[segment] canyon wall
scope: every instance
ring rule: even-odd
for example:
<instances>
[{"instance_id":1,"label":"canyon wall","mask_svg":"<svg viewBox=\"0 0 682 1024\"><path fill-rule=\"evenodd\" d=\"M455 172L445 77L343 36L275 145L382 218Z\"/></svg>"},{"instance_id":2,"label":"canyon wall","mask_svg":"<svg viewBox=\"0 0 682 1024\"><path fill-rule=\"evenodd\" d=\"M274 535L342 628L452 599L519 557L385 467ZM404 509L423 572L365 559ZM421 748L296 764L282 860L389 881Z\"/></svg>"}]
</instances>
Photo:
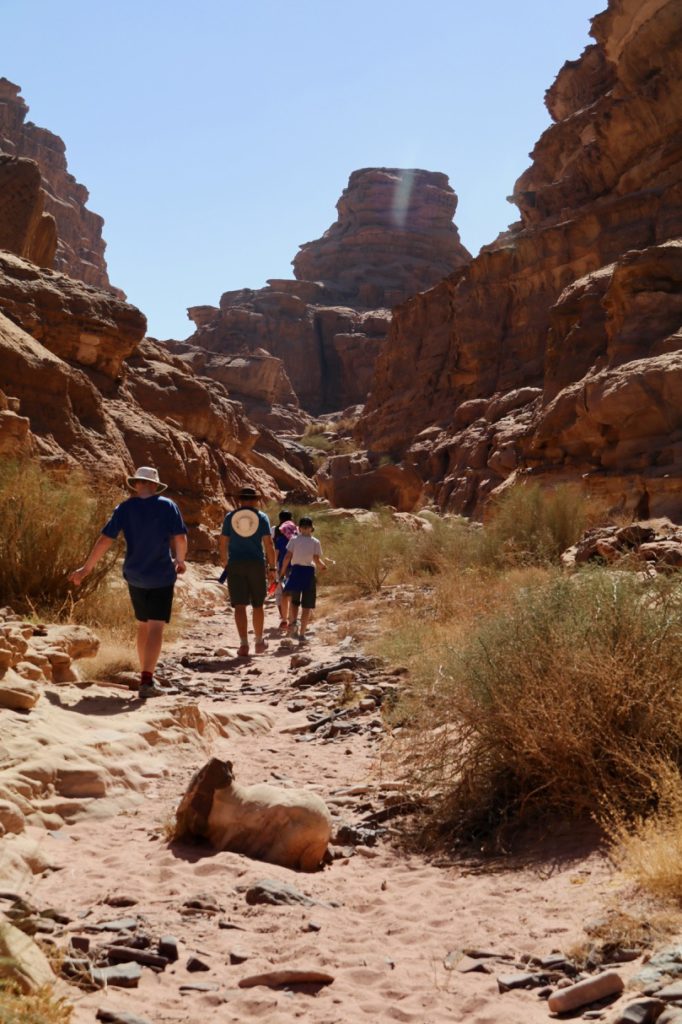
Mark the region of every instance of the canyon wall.
<instances>
[{"instance_id":1,"label":"canyon wall","mask_svg":"<svg viewBox=\"0 0 682 1024\"><path fill-rule=\"evenodd\" d=\"M419 170L371 168L354 171L337 205L338 219L320 240L304 244L293 261L295 280L273 279L261 290L244 289L223 294L218 307L196 306L187 310L197 329L186 343L216 353L241 356L261 350L279 359L303 408L313 413L337 410L365 401L379 351L386 337L391 317L389 307L440 279L470 258L452 220L458 201L444 174Z\"/></svg>"},{"instance_id":2,"label":"canyon wall","mask_svg":"<svg viewBox=\"0 0 682 1024\"><path fill-rule=\"evenodd\" d=\"M104 254L105 243L102 237L103 218L86 207L89 191L68 172L64 143L58 136L26 119L29 108L20 94L20 88L4 78L0 78L0 152L12 156L29 158L37 164L40 172L45 212L53 217L56 225L56 249L48 265L61 272L89 284L108 290L118 291L110 285Z\"/></svg>"},{"instance_id":3,"label":"canyon wall","mask_svg":"<svg viewBox=\"0 0 682 1024\"><path fill-rule=\"evenodd\" d=\"M192 557L210 556L215 550L215 531L239 487L251 483L266 497L280 499L288 490L305 499L315 494L314 485L274 437L256 428L222 382L210 378L179 356L145 338L146 319L140 311L109 290L87 284L48 266L59 244L59 223L44 210L47 203L37 162L0 153L0 456L12 458L37 458L48 468L67 472L79 468L97 484L121 484L137 465L154 465L180 505L190 528Z\"/></svg>"},{"instance_id":4,"label":"canyon wall","mask_svg":"<svg viewBox=\"0 0 682 1024\"><path fill-rule=\"evenodd\" d=\"M578 60L566 63L545 98L554 123L543 133L531 155L533 163L516 183L512 197L521 219L459 270L396 309L388 341L380 353L359 435L375 460L380 453L402 463L410 481L416 472L424 483L424 495L444 508L468 514L479 514L489 494L525 476L548 482L574 479L623 509L681 515L682 393L679 388L682 353L682 6L672 0L611 0L607 10L592 20L593 43Z\"/></svg>"}]
</instances>

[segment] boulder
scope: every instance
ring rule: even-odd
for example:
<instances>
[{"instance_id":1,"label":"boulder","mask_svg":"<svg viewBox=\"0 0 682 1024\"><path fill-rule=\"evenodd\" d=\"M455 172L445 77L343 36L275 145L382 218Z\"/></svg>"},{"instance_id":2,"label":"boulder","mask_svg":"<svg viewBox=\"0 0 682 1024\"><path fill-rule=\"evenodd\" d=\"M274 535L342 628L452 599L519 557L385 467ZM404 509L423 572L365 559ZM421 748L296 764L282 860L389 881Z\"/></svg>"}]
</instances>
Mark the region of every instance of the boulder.
<instances>
[{"instance_id":1,"label":"boulder","mask_svg":"<svg viewBox=\"0 0 682 1024\"><path fill-rule=\"evenodd\" d=\"M331 836L331 817L325 803L317 794L301 789L283 789L266 784L242 786L235 782L232 763L211 758L193 777L177 810L174 838L179 839L188 836L204 837L217 850L228 850L293 869L312 871L320 866Z\"/></svg>"},{"instance_id":2,"label":"boulder","mask_svg":"<svg viewBox=\"0 0 682 1024\"><path fill-rule=\"evenodd\" d=\"M8 980L19 988L22 993L29 994L44 986L53 984L56 980L47 958L33 939L3 919L0 919L0 978Z\"/></svg>"},{"instance_id":3,"label":"boulder","mask_svg":"<svg viewBox=\"0 0 682 1024\"><path fill-rule=\"evenodd\" d=\"M13 669L8 669L0 679L0 707L16 710L29 710L38 702L43 689L37 681L24 678Z\"/></svg>"}]
</instances>

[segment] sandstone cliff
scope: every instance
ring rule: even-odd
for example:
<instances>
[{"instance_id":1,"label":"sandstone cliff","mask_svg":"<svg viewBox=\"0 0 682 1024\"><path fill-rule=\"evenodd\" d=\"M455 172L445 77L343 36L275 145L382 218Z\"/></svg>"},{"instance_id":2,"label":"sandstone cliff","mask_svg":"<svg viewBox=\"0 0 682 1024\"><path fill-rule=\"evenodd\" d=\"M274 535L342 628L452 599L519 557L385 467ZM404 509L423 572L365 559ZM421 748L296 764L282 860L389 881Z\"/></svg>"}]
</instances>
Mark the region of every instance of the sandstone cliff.
<instances>
[{"instance_id":1,"label":"sandstone cliff","mask_svg":"<svg viewBox=\"0 0 682 1024\"><path fill-rule=\"evenodd\" d=\"M25 119L29 109L20 93L20 88L4 78L0 78L0 153L32 159L40 170L45 212L53 217L56 223L56 251L49 262L36 261L42 265L49 266L86 283L105 289L114 290L110 284L104 255L105 243L102 238L103 218L87 209L88 190L68 172L64 142L57 136Z\"/></svg>"},{"instance_id":2,"label":"sandstone cliff","mask_svg":"<svg viewBox=\"0 0 682 1024\"><path fill-rule=\"evenodd\" d=\"M183 359L145 338L146 320L143 313L114 294L46 267L57 238L55 220L44 212L44 195L36 162L0 154L0 286L0 455L8 457L36 457L52 468L81 466L97 481L120 484L136 465L154 464L182 508L191 531L192 554L197 557L215 550L215 539L211 535L236 489L249 482L267 497L279 498L283 489L310 497L315 487L272 436L255 428L222 383L208 378Z\"/></svg>"},{"instance_id":3,"label":"sandstone cliff","mask_svg":"<svg viewBox=\"0 0 682 1024\"><path fill-rule=\"evenodd\" d=\"M532 154L533 164L517 181L512 198L522 218L469 263L428 291L409 300L395 312L389 342L380 354L360 434L369 448L400 460L426 482L426 492L444 508L477 513L492 490L527 473L548 481L575 478L624 508L679 515L682 511L679 363L682 346L681 258L682 212L682 8L672 0L610 0L608 10L592 20L593 45L563 67L545 99L555 123L542 135Z\"/></svg>"},{"instance_id":4,"label":"sandstone cliff","mask_svg":"<svg viewBox=\"0 0 682 1024\"><path fill-rule=\"evenodd\" d=\"M338 219L320 240L304 244L293 262L296 280L269 280L267 288L231 291L222 295L219 307L196 306L187 310L197 329L187 343L213 352L241 356L261 349L280 359L302 407L314 413L336 410L365 401L374 369L374 365L390 324L389 306L430 285L469 258L452 221L458 200L445 175L419 170L371 168L354 172L338 204Z\"/></svg>"}]
</instances>

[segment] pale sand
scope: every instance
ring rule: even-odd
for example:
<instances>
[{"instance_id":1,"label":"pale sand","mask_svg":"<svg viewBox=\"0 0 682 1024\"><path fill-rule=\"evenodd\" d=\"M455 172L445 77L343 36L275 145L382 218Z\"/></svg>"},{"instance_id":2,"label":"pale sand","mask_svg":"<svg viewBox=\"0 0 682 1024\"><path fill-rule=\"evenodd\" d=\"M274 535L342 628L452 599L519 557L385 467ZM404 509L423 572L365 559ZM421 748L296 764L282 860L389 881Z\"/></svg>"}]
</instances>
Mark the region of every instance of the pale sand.
<instances>
[{"instance_id":1,"label":"pale sand","mask_svg":"<svg viewBox=\"0 0 682 1024\"><path fill-rule=\"evenodd\" d=\"M615 884L604 859L598 855L536 868L489 872L432 866L419 856L406 856L381 842L376 856L338 860L318 873L304 875L228 853L210 854L198 848L169 849L162 836L191 774L207 757L195 744L174 743L154 746L154 768L149 770L142 800L103 820L88 818L65 827L56 837L32 828L45 858L61 869L33 879L29 889L35 904L60 908L75 919L69 929L78 932L77 914L93 910L83 924L142 914L153 932L174 934L181 942L181 960L158 975L145 968L138 989L85 993L67 989L76 1006L74 1024L91 1024L99 1007L133 1011L155 1024L261 1020L277 1024L301 1019L319 1024L381 1020L436 1024L463 1020L472 1024L527 1024L548 1019L547 1006L532 990L498 994L495 976L445 970L442 959L453 950L476 947L519 956L563 950L582 935L582 922L599 911ZM273 641L268 654L234 669L228 687L245 680L267 687L263 695L239 698L241 703L272 716L274 728L266 734L214 735L205 750L233 761L239 782L272 781L272 772L289 776L295 786L314 786L326 798L339 788L368 781L376 767L380 747L365 735L325 742L302 743L279 730L305 716L286 711L287 693L278 705L271 703L292 676L288 657L278 655ZM320 901L339 901L340 907L249 907L235 887L263 878L284 879ZM336 980L315 994L236 986L241 977L284 966L328 970ZM221 611L198 619L178 646L189 654L236 646L231 616ZM92 729L140 722L153 710L135 705L128 709L122 693L118 716L93 716ZM183 901L199 893L211 895L225 908L223 914L186 916L179 913ZM136 907L116 910L102 903L107 894L126 894L140 900ZM190 974L184 966L192 953L209 962L211 971ZM197 700L205 712L229 712L234 701ZM186 696L158 698L153 714L189 701ZM315 660L331 655L330 648L315 640L308 647ZM215 991L179 993L182 984L215 984ZM235 949L249 956L247 962L231 967L228 954ZM240 930L219 930L219 917L233 922ZM304 930L310 920L322 926L317 934ZM268 611L268 625L275 625L275 610Z\"/></svg>"}]
</instances>

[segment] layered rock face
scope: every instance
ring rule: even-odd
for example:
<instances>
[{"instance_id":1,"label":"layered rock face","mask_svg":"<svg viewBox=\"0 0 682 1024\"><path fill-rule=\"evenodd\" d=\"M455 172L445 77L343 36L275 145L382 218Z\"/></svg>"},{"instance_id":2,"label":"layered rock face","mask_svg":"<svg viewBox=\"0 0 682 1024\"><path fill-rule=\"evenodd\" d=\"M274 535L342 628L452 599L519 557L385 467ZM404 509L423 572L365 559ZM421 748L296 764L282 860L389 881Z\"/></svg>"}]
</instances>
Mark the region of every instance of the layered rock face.
<instances>
[{"instance_id":1,"label":"layered rock face","mask_svg":"<svg viewBox=\"0 0 682 1024\"><path fill-rule=\"evenodd\" d=\"M522 218L466 266L396 310L389 340L380 356L360 434L370 449L391 454L419 472L431 496L444 508L475 514L491 491L525 473L546 480L576 479L626 509L677 515L682 511L678 443L680 397L677 383L682 321L679 238L682 234L682 8L671 0L611 0L608 9L591 22L595 43L564 67L545 98L554 122L532 152L533 163L516 184L513 196Z\"/></svg>"},{"instance_id":2,"label":"layered rock face","mask_svg":"<svg viewBox=\"0 0 682 1024\"><path fill-rule=\"evenodd\" d=\"M0 157L0 185L8 184L0 199L0 400L0 455L12 457L37 457L51 467L82 467L100 482L121 483L137 465L154 465L180 504L190 528L194 556L214 551L215 539L209 534L218 524L230 497L247 482L266 496L278 498L282 488L310 497L315 490L307 475L287 460L287 452L256 429L222 383L202 375L201 369L144 338L147 320L138 309L109 292L37 264L47 238L55 239L53 218L44 216L40 174L36 163L24 158Z\"/></svg>"},{"instance_id":3,"label":"layered rock face","mask_svg":"<svg viewBox=\"0 0 682 1024\"><path fill-rule=\"evenodd\" d=\"M103 219L85 207L89 196L87 189L68 172L64 144L58 136L25 120L29 108L20 94L20 88L4 78L0 78L0 153L32 159L39 166L45 211L53 217L56 224L56 249L50 261L36 260L40 265L49 266L86 283L105 289L115 291L110 284L104 255L105 243L102 238ZM32 259L31 253L20 253Z\"/></svg>"},{"instance_id":4,"label":"layered rock face","mask_svg":"<svg viewBox=\"0 0 682 1024\"><path fill-rule=\"evenodd\" d=\"M337 205L338 219L320 239L304 244L293 261L294 273L297 280L322 282L346 304L364 308L392 307L414 294L433 285L471 256L461 243L453 220L458 200L445 174L416 169L368 168L353 172Z\"/></svg>"},{"instance_id":5,"label":"layered rock face","mask_svg":"<svg viewBox=\"0 0 682 1024\"><path fill-rule=\"evenodd\" d=\"M187 342L216 353L238 355L263 350L280 359L303 408L313 413L336 410L365 401L377 357L390 325L390 306L431 283L469 259L452 220L458 200L445 175L426 171L373 168L354 172L338 204L339 219L320 240L303 245L293 264L297 280L272 279L262 290L245 289L222 294L219 307L195 306L187 311L198 330Z\"/></svg>"}]
</instances>

